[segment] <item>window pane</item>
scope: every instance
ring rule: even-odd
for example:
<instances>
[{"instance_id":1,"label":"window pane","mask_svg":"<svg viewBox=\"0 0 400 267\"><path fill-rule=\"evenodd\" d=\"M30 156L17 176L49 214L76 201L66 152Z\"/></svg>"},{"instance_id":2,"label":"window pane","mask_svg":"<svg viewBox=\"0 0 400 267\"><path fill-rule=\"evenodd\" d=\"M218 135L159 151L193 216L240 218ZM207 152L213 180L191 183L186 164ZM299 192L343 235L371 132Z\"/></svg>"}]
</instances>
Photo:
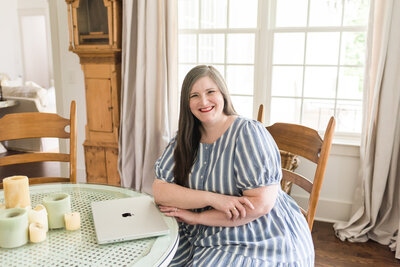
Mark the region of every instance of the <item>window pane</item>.
<instances>
[{"instance_id":1,"label":"window pane","mask_svg":"<svg viewBox=\"0 0 400 267\"><path fill-rule=\"evenodd\" d=\"M249 118L252 118L253 104L253 97L241 96L231 96L231 97L233 104L234 107L237 113L242 116Z\"/></svg>"},{"instance_id":2,"label":"window pane","mask_svg":"<svg viewBox=\"0 0 400 267\"><path fill-rule=\"evenodd\" d=\"M201 28L226 28L226 24L227 20L226 16L227 12L227 0L202 0L201 3Z\"/></svg>"},{"instance_id":3,"label":"window pane","mask_svg":"<svg viewBox=\"0 0 400 267\"><path fill-rule=\"evenodd\" d=\"M306 64L338 64L339 40L339 32L329 32L323 33L319 32L317 33L309 33L307 39Z\"/></svg>"},{"instance_id":4,"label":"window pane","mask_svg":"<svg viewBox=\"0 0 400 267\"><path fill-rule=\"evenodd\" d=\"M198 9L199 3L198 5L198 0L179 0L178 9L178 14L179 14L178 18L179 28L182 29L197 29L198 27Z\"/></svg>"},{"instance_id":5,"label":"window pane","mask_svg":"<svg viewBox=\"0 0 400 267\"><path fill-rule=\"evenodd\" d=\"M220 73L224 78L226 80L225 70L225 66L223 65L216 65L218 64L212 66L215 67Z\"/></svg>"},{"instance_id":6,"label":"window pane","mask_svg":"<svg viewBox=\"0 0 400 267\"><path fill-rule=\"evenodd\" d=\"M194 34L179 34L179 41L178 39L179 45L179 53L178 58L179 56L179 62L184 63L196 63L197 61L197 54L196 47L197 49L196 40L196 35Z\"/></svg>"},{"instance_id":7,"label":"window pane","mask_svg":"<svg viewBox=\"0 0 400 267\"><path fill-rule=\"evenodd\" d=\"M323 100L305 99L303 105L303 113L302 124L315 129L320 130L325 130L330 117L334 115L334 101L328 100Z\"/></svg>"},{"instance_id":8,"label":"window pane","mask_svg":"<svg viewBox=\"0 0 400 267\"><path fill-rule=\"evenodd\" d=\"M254 41L255 37L254 34L228 34L227 39L228 44L227 45L227 59L228 63L245 63L254 64Z\"/></svg>"},{"instance_id":9,"label":"window pane","mask_svg":"<svg viewBox=\"0 0 400 267\"><path fill-rule=\"evenodd\" d=\"M310 13L309 26L341 26L342 10L342 0L310 0Z\"/></svg>"},{"instance_id":10,"label":"window pane","mask_svg":"<svg viewBox=\"0 0 400 267\"><path fill-rule=\"evenodd\" d=\"M335 96L337 75L337 67L306 67L305 71L304 92L304 96L307 97L330 98L334 98Z\"/></svg>"},{"instance_id":11,"label":"window pane","mask_svg":"<svg viewBox=\"0 0 400 267\"><path fill-rule=\"evenodd\" d=\"M254 81L254 66L234 66L228 65L227 68L227 80L226 78L228 88L230 93L235 94L242 94L253 95Z\"/></svg>"},{"instance_id":12,"label":"window pane","mask_svg":"<svg viewBox=\"0 0 400 267\"><path fill-rule=\"evenodd\" d=\"M339 73L338 96L338 98L357 99L362 99L363 95L363 78L364 68L353 68L341 67Z\"/></svg>"},{"instance_id":13,"label":"window pane","mask_svg":"<svg viewBox=\"0 0 400 267\"><path fill-rule=\"evenodd\" d=\"M272 124L276 122L281 122L294 123L298 124L300 121L301 101L300 99L284 98L277 98L273 97L271 100L271 113L270 124Z\"/></svg>"},{"instance_id":14,"label":"window pane","mask_svg":"<svg viewBox=\"0 0 400 267\"><path fill-rule=\"evenodd\" d=\"M361 32L346 32L342 34L341 58L341 64L346 65L363 65L365 60L365 44L366 42L365 37L365 33Z\"/></svg>"},{"instance_id":15,"label":"window pane","mask_svg":"<svg viewBox=\"0 0 400 267\"><path fill-rule=\"evenodd\" d=\"M345 0L344 3L344 15L343 24L344 26L355 25L367 25L368 21L369 9L369 0Z\"/></svg>"},{"instance_id":16,"label":"window pane","mask_svg":"<svg viewBox=\"0 0 400 267\"><path fill-rule=\"evenodd\" d=\"M247 1L239 0L230 0L229 5L229 28L257 28L257 14L258 0L245 0Z\"/></svg>"},{"instance_id":17,"label":"window pane","mask_svg":"<svg viewBox=\"0 0 400 267\"><path fill-rule=\"evenodd\" d=\"M274 66L272 72L272 96L301 96L302 94L303 68L304 67L298 67Z\"/></svg>"},{"instance_id":18,"label":"window pane","mask_svg":"<svg viewBox=\"0 0 400 267\"><path fill-rule=\"evenodd\" d=\"M273 64L303 64L304 58L304 33L275 33L274 36L274 41Z\"/></svg>"},{"instance_id":19,"label":"window pane","mask_svg":"<svg viewBox=\"0 0 400 267\"><path fill-rule=\"evenodd\" d=\"M277 0L276 15L276 27L302 27L306 26L307 20L307 12L308 0Z\"/></svg>"},{"instance_id":20,"label":"window pane","mask_svg":"<svg viewBox=\"0 0 400 267\"><path fill-rule=\"evenodd\" d=\"M211 63L224 63L224 59L225 41L224 34L200 34L199 37L199 62L204 63L204 62Z\"/></svg>"},{"instance_id":21,"label":"window pane","mask_svg":"<svg viewBox=\"0 0 400 267\"><path fill-rule=\"evenodd\" d=\"M360 133L362 125L362 101L338 101L336 113L337 121L336 132L356 132Z\"/></svg>"}]
</instances>

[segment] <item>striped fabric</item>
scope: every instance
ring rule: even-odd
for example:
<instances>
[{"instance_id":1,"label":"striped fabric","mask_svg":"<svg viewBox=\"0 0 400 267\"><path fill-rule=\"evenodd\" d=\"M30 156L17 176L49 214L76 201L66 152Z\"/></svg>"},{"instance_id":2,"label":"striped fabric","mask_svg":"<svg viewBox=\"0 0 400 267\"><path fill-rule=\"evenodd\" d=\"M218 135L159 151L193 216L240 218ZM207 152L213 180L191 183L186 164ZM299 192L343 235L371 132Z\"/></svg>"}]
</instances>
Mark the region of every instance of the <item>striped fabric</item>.
<instances>
[{"instance_id":1,"label":"striped fabric","mask_svg":"<svg viewBox=\"0 0 400 267\"><path fill-rule=\"evenodd\" d=\"M314 258L314 250L310 232L306 221L294 200L280 189L275 206L268 214L242 226L234 227L212 227L201 225L188 225L180 222L180 245L171 266L218 266L232 263L237 266L313 266ZM189 177L189 188L209 191L229 195L241 196L243 191L255 188L279 183L281 178L280 156L274 140L262 124L254 120L238 117L227 131L213 144L200 144L198 155ZM166 182L174 183L173 170L174 163L173 156L176 140L172 139L155 166L156 176ZM210 207L195 210L200 212Z\"/></svg>"}]
</instances>

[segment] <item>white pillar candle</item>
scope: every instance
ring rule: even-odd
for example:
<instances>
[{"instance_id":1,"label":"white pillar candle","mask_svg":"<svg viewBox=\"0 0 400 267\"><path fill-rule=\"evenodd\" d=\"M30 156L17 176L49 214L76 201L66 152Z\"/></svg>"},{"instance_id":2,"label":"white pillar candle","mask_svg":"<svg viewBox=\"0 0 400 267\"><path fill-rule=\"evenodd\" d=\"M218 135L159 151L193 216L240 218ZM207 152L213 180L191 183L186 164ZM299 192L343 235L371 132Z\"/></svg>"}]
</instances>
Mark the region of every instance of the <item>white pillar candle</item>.
<instances>
[{"instance_id":1,"label":"white pillar candle","mask_svg":"<svg viewBox=\"0 0 400 267\"><path fill-rule=\"evenodd\" d=\"M30 241L34 243L42 242L42 241L46 240L46 229L42 224L35 222L36 223L31 223L29 226L29 233Z\"/></svg>"},{"instance_id":2,"label":"white pillar candle","mask_svg":"<svg viewBox=\"0 0 400 267\"><path fill-rule=\"evenodd\" d=\"M12 176L3 179L4 196L5 204L6 208L25 208L31 205L30 199L29 188L29 182L28 177L24 176Z\"/></svg>"},{"instance_id":3,"label":"white pillar candle","mask_svg":"<svg viewBox=\"0 0 400 267\"><path fill-rule=\"evenodd\" d=\"M28 242L28 215L26 209L20 208L12 208L10 209L5 209L0 212L0 247L5 248L13 248L21 246Z\"/></svg>"},{"instance_id":4,"label":"white pillar candle","mask_svg":"<svg viewBox=\"0 0 400 267\"><path fill-rule=\"evenodd\" d=\"M48 217L46 209L43 205L39 204L35 207L35 208L30 210L28 213L29 222L30 224L34 223L38 223L42 225L45 229L47 233L48 229Z\"/></svg>"},{"instance_id":5,"label":"white pillar candle","mask_svg":"<svg viewBox=\"0 0 400 267\"><path fill-rule=\"evenodd\" d=\"M65 226L64 214L71 212L71 208L70 197L67 193L56 193L51 195L50 195L43 198L43 203L46 208L48 215L48 223L49 229L54 229L66 227Z\"/></svg>"},{"instance_id":6,"label":"white pillar candle","mask_svg":"<svg viewBox=\"0 0 400 267\"><path fill-rule=\"evenodd\" d=\"M66 213L64 216L66 228L66 230L72 231L80 229L80 213L78 212L73 212L71 213Z\"/></svg>"}]
</instances>

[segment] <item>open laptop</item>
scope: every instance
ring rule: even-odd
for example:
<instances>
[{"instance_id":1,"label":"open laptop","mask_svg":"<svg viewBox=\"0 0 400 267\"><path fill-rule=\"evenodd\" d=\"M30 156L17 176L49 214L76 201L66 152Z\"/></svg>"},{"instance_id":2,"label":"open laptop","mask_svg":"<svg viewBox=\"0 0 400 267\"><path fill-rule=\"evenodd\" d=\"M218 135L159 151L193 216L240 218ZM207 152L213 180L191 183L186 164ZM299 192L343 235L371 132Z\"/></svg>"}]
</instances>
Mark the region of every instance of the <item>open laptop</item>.
<instances>
[{"instance_id":1,"label":"open laptop","mask_svg":"<svg viewBox=\"0 0 400 267\"><path fill-rule=\"evenodd\" d=\"M91 202L94 224L98 243L103 244L137 239L169 234L169 229L161 214L149 196L141 196L139 197L126 198L96 202Z\"/></svg>"}]
</instances>

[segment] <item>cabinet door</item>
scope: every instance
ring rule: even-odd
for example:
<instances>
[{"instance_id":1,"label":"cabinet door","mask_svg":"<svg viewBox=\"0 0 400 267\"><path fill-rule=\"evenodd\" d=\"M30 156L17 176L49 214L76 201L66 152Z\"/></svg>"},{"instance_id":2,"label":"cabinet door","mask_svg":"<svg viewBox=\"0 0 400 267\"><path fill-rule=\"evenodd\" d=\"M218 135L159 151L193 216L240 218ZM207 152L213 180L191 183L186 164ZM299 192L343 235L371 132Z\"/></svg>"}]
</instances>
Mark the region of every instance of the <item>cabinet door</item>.
<instances>
[{"instance_id":1,"label":"cabinet door","mask_svg":"<svg viewBox=\"0 0 400 267\"><path fill-rule=\"evenodd\" d=\"M101 147L84 146L85 150L85 160L86 164L87 182L90 183L94 183L107 184L107 180L106 163L105 158L106 160L105 149Z\"/></svg>"},{"instance_id":2,"label":"cabinet door","mask_svg":"<svg viewBox=\"0 0 400 267\"><path fill-rule=\"evenodd\" d=\"M87 121L88 127L90 131L109 132L113 132L112 106L112 102L111 87L110 79L88 78L86 81L86 89L87 111Z\"/></svg>"},{"instance_id":3,"label":"cabinet door","mask_svg":"<svg viewBox=\"0 0 400 267\"><path fill-rule=\"evenodd\" d=\"M116 148L107 148L106 151L107 172L107 183L110 185L120 186L120 179L118 169L118 149Z\"/></svg>"}]
</instances>

